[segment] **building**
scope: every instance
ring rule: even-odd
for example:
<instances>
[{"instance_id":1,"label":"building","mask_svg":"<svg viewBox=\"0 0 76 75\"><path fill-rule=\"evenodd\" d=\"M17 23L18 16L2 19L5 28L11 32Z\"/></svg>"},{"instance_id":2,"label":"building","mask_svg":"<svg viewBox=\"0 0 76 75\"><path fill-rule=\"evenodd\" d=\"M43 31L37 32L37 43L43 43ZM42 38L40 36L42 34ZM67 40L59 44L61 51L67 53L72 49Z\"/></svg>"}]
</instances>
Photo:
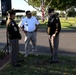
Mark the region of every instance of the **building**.
<instances>
[{"instance_id":1,"label":"building","mask_svg":"<svg viewBox=\"0 0 76 75\"><path fill-rule=\"evenodd\" d=\"M3 16L4 15L5 15L6 12L11 9L11 0L0 0L0 10Z\"/></svg>"}]
</instances>

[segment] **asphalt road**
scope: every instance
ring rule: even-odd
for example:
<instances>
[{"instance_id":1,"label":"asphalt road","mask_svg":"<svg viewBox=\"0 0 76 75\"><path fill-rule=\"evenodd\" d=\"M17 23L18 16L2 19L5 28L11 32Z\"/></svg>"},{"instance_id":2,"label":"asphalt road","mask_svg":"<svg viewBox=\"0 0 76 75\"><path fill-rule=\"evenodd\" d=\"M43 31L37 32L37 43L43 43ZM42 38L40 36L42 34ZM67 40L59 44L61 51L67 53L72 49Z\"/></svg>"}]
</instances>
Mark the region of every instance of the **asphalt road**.
<instances>
[{"instance_id":1,"label":"asphalt road","mask_svg":"<svg viewBox=\"0 0 76 75\"><path fill-rule=\"evenodd\" d=\"M76 56L76 30L62 30L60 34L59 47L59 52L58 50L59 54L64 55L72 55ZM50 50L49 46L48 37L49 37L46 32L46 29L39 29L37 33L37 46L38 54L50 54ZM1 28L0 29L0 49L3 49L5 46L7 41L6 40L6 29L4 28L5 29ZM20 47L20 51L23 52L24 52L24 34L25 33L21 32L22 36L22 40L19 41ZM29 47L29 51L31 54L31 45ZM31 44L31 42L29 43Z\"/></svg>"}]
</instances>

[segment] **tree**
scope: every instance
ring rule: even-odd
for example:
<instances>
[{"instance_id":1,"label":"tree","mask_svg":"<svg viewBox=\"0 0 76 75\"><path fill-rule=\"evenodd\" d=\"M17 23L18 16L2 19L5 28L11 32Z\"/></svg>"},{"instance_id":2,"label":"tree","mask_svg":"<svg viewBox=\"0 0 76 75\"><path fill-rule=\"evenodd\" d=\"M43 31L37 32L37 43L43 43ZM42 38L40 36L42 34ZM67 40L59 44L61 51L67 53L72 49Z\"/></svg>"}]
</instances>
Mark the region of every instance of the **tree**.
<instances>
[{"instance_id":1,"label":"tree","mask_svg":"<svg viewBox=\"0 0 76 75\"><path fill-rule=\"evenodd\" d=\"M52 8L58 9L58 10L65 10L72 7L76 7L76 0L44 0L44 7L45 7L45 11L48 6ZM29 5L32 5L33 7L35 7L35 8L38 7L38 9L41 7L41 2L42 0L29 0L27 1L27 0L25 0ZM49 3L50 3L50 4ZM48 5L49 4L49 5Z\"/></svg>"},{"instance_id":2,"label":"tree","mask_svg":"<svg viewBox=\"0 0 76 75\"><path fill-rule=\"evenodd\" d=\"M66 15L62 10L59 15L61 17L65 17Z\"/></svg>"},{"instance_id":3,"label":"tree","mask_svg":"<svg viewBox=\"0 0 76 75\"><path fill-rule=\"evenodd\" d=\"M35 16L37 15L37 11L32 11L32 15Z\"/></svg>"},{"instance_id":4,"label":"tree","mask_svg":"<svg viewBox=\"0 0 76 75\"><path fill-rule=\"evenodd\" d=\"M39 11L42 11L38 8L40 8L39 4L40 6L40 1L38 0L23 0L34 8Z\"/></svg>"},{"instance_id":5,"label":"tree","mask_svg":"<svg viewBox=\"0 0 76 75\"><path fill-rule=\"evenodd\" d=\"M75 17L76 16L76 12L74 8L72 6L72 8L68 10L68 16L71 17Z\"/></svg>"},{"instance_id":6,"label":"tree","mask_svg":"<svg viewBox=\"0 0 76 75\"><path fill-rule=\"evenodd\" d=\"M45 14L47 14L47 10L45 9L48 9L48 7L54 8L55 10L59 10L67 12L66 13L66 18L67 20L67 16L68 14L67 9L74 7L75 9L76 5L76 0L44 0L44 9L45 7L44 11L45 10ZM28 4L33 6L33 7L39 11L41 11L40 7L41 9L41 1L43 0L27 0L29 1L25 0Z\"/></svg>"}]
</instances>

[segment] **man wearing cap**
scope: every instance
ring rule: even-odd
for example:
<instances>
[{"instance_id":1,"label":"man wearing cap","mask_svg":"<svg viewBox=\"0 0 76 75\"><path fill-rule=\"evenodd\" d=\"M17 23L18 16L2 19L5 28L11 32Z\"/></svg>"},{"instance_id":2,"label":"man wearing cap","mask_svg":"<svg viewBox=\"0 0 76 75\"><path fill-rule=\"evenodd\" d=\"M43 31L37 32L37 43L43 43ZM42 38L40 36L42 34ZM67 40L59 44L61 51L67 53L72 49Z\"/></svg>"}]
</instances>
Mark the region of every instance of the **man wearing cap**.
<instances>
[{"instance_id":1,"label":"man wearing cap","mask_svg":"<svg viewBox=\"0 0 76 75\"><path fill-rule=\"evenodd\" d=\"M30 41L31 40L33 48L32 49L32 50L35 55L39 55L37 53L36 40L36 36L39 23L39 21L35 18L37 17L32 16L32 15L31 11L27 10L29 11L26 11L26 17L24 17L21 21L18 26L19 26L24 33L25 35L25 41L24 39L25 43L25 57L28 56L29 52L28 49Z\"/></svg>"},{"instance_id":2,"label":"man wearing cap","mask_svg":"<svg viewBox=\"0 0 76 75\"><path fill-rule=\"evenodd\" d=\"M11 54L11 62L13 66L19 66L18 62L19 60L19 39L21 39L18 26L17 25L15 21L14 22L15 16L15 10L11 9L13 10L9 10L8 13L8 18L6 22L7 32L7 36L11 45L12 49Z\"/></svg>"},{"instance_id":3,"label":"man wearing cap","mask_svg":"<svg viewBox=\"0 0 76 75\"><path fill-rule=\"evenodd\" d=\"M61 28L60 20L59 20L58 16L55 15L54 9L49 8L48 11L49 18L48 19L48 26L47 31L48 35L50 35L49 41L51 52L51 61L52 59L51 63L57 63L58 61L58 54L57 56L58 52L58 48L59 40L59 35Z\"/></svg>"}]
</instances>

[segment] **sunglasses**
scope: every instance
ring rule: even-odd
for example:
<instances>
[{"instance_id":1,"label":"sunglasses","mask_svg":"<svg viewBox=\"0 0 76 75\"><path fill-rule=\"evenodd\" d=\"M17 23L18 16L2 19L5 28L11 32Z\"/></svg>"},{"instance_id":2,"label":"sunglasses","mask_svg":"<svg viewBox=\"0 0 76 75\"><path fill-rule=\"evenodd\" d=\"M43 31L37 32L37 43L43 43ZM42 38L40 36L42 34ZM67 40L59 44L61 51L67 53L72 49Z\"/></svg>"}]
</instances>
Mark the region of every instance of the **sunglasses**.
<instances>
[{"instance_id":1,"label":"sunglasses","mask_svg":"<svg viewBox=\"0 0 76 75\"><path fill-rule=\"evenodd\" d=\"M31 13L30 13L26 15L31 15Z\"/></svg>"}]
</instances>

